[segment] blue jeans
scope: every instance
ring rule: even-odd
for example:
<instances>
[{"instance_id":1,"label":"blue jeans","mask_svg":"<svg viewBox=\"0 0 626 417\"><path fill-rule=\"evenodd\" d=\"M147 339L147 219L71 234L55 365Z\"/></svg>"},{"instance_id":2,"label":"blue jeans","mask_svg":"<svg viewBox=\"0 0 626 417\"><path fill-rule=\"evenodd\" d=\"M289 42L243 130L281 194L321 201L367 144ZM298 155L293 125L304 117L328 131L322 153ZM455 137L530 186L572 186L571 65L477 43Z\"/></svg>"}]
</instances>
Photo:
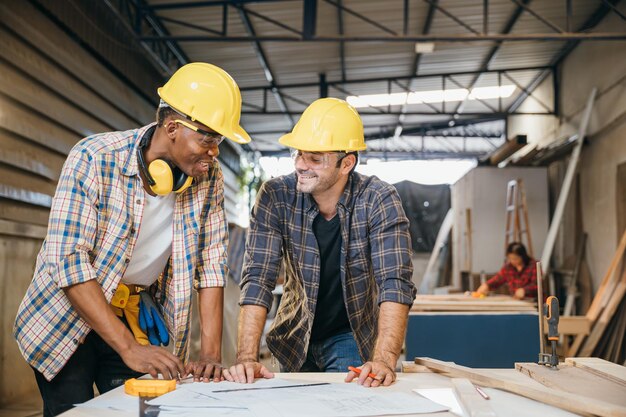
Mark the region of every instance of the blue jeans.
<instances>
[{"instance_id":1,"label":"blue jeans","mask_svg":"<svg viewBox=\"0 0 626 417\"><path fill-rule=\"evenodd\" d=\"M299 372L348 372L348 366L360 366L362 362L357 345L352 332L338 334L323 340L310 343L307 353L307 357L305 362Z\"/></svg>"},{"instance_id":2,"label":"blue jeans","mask_svg":"<svg viewBox=\"0 0 626 417\"><path fill-rule=\"evenodd\" d=\"M126 379L139 377L143 374L134 371L127 367L120 357L95 331L91 331L63 368L50 382L39 371L34 370L38 386L43 400L44 412L44 417L52 417L71 409L75 404L84 402L94 398L93 384L95 383L101 394L124 384Z\"/></svg>"}]
</instances>

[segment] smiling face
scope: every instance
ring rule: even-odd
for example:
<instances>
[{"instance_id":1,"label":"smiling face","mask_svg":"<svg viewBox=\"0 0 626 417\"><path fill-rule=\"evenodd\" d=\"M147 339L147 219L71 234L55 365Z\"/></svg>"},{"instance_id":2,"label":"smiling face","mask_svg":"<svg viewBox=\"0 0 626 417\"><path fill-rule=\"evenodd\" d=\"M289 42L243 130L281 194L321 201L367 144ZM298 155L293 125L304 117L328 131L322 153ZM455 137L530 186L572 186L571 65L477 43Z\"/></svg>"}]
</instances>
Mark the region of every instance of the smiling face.
<instances>
[{"instance_id":1,"label":"smiling face","mask_svg":"<svg viewBox=\"0 0 626 417\"><path fill-rule=\"evenodd\" d=\"M346 153L325 152L305 152L297 151L293 155L297 177L297 190L304 193L309 193L315 195L319 195L330 190L344 179L349 171L341 163Z\"/></svg>"},{"instance_id":2,"label":"smiling face","mask_svg":"<svg viewBox=\"0 0 626 417\"><path fill-rule=\"evenodd\" d=\"M197 122L171 119L167 121L170 129L174 129L174 139L171 143L170 156L171 162L181 169L187 175L193 177L200 177L206 174L217 159L219 152L219 144L221 141L221 137L218 133L207 127Z\"/></svg>"}]
</instances>

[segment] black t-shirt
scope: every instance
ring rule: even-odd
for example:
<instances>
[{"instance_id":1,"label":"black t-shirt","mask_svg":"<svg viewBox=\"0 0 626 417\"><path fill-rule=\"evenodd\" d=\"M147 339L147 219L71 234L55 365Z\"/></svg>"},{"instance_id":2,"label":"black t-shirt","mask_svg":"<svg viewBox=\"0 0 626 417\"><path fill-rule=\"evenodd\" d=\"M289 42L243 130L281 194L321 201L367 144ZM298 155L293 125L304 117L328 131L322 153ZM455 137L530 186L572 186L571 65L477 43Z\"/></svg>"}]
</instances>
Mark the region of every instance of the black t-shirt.
<instances>
[{"instance_id":1,"label":"black t-shirt","mask_svg":"<svg viewBox=\"0 0 626 417\"><path fill-rule=\"evenodd\" d=\"M320 255L320 281L315 314L311 337L311 341L318 341L328 338L337 334L351 331L345 306L340 274L340 256L342 243L339 216L335 215L331 220L327 221L321 213L313 221L313 231L318 243Z\"/></svg>"}]
</instances>

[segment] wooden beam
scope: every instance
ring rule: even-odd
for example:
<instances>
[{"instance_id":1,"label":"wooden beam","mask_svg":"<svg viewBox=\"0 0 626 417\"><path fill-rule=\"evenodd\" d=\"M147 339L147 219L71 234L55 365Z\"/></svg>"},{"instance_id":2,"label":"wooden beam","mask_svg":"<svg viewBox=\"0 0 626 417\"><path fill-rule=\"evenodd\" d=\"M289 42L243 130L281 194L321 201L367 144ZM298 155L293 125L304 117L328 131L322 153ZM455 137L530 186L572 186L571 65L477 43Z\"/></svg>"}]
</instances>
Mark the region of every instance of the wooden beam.
<instances>
[{"instance_id":1,"label":"wooden beam","mask_svg":"<svg viewBox=\"0 0 626 417\"><path fill-rule=\"evenodd\" d=\"M566 358L565 363L575 367L583 369L587 371L611 380L619 384L626 386L626 367L624 366L607 361L600 358L592 357L576 357L572 358Z\"/></svg>"},{"instance_id":2,"label":"wooden beam","mask_svg":"<svg viewBox=\"0 0 626 417\"><path fill-rule=\"evenodd\" d=\"M544 275L548 276L550 268L550 263L555 242L569 193L578 164L587 129L596 95L597 89L593 88L588 99L579 127L577 142L574 149L571 154L567 169L552 218L544 246L543 252L540 260L542 265ZM551 286L549 295L555 295L553 285Z\"/></svg>"},{"instance_id":3,"label":"wooden beam","mask_svg":"<svg viewBox=\"0 0 626 417\"><path fill-rule=\"evenodd\" d=\"M501 162L521 149L527 144L527 135L518 135L513 138L507 141L495 150L489 158L489 165L497 165Z\"/></svg>"},{"instance_id":4,"label":"wooden beam","mask_svg":"<svg viewBox=\"0 0 626 417\"><path fill-rule=\"evenodd\" d=\"M416 363L446 374L451 377L467 378L474 383L482 386L505 390L540 402L558 407L571 412L582 414L592 414L603 417L626 417L626 408L591 398L560 391L548 387L540 389L506 379L484 371L479 372L470 368L429 358L415 358Z\"/></svg>"},{"instance_id":5,"label":"wooden beam","mask_svg":"<svg viewBox=\"0 0 626 417\"><path fill-rule=\"evenodd\" d=\"M590 356L593 354L594 350L614 315L626 293L626 269L625 267L620 281L611 293L611 296L599 319L594 323L591 332L585 341L580 351L580 356Z\"/></svg>"},{"instance_id":6,"label":"wooden beam","mask_svg":"<svg viewBox=\"0 0 626 417\"><path fill-rule=\"evenodd\" d=\"M604 308L607 304L616 284L614 278L616 270L626 250L626 230L623 234L619 244L607 271L594 297L591 305L586 313L586 317L593 323L599 318ZM580 334L576 337L568 352L568 356L576 356L585 339L585 335Z\"/></svg>"}]
</instances>

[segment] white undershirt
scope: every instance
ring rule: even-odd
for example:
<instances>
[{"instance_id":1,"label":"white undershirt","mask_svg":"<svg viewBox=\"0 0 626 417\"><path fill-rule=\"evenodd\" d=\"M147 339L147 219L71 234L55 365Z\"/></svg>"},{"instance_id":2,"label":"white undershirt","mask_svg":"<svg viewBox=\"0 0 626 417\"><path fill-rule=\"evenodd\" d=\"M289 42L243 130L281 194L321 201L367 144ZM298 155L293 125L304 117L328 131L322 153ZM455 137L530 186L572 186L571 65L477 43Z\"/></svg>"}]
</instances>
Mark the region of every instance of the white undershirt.
<instances>
[{"instance_id":1,"label":"white undershirt","mask_svg":"<svg viewBox=\"0 0 626 417\"><path fill-rule=\"evenodd\" d=\"M130 262L122 279L123 283L148 286L154 283L162 272L171 254L173 221L173 216L176 194L172 193L165 196L150 196L144 189L144 210L138 236Z\"/></svg>"}]
</instances>

